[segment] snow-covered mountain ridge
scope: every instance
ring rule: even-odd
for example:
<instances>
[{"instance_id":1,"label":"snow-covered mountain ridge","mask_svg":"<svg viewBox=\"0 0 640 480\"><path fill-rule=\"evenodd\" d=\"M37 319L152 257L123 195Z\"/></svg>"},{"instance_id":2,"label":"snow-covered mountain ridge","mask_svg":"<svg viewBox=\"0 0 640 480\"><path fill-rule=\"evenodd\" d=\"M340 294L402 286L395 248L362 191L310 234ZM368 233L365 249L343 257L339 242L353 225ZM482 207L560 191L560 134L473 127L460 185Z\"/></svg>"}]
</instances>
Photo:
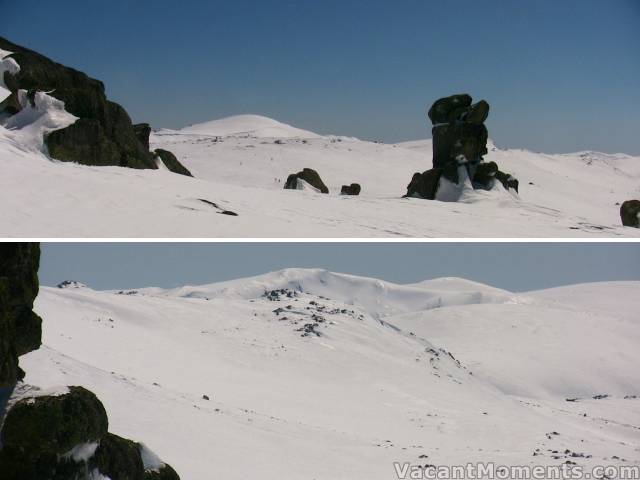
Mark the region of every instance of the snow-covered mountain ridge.
<instances>
[{"instance_id":1,"label":"snow-covered mountain ridge","mask_svg":"<svg viewBox=\"0 0 640 480\"><path fill-rule=\"evenodd\" d=\"M110 414L111 430L131 438L141 438L188 479L245 478L259 471L264 478L393 478L393 461L451 465L480 460L509 464L559 464L569 459L587 466L597 464L632 464L640 459L637 442L640 419L637 396L640 329L637 317L639 282L613 282L579 285L535 292L513 293L461 279L438 279L407 285L313 269L289 269L250 278L177 289L144 288L132 290L96 291L89 288L41 288L35 307L44 320L43 347L22 358L28 382L47 388L57 385L86 385L99 395Z\"/></svg>"}]
</instances>

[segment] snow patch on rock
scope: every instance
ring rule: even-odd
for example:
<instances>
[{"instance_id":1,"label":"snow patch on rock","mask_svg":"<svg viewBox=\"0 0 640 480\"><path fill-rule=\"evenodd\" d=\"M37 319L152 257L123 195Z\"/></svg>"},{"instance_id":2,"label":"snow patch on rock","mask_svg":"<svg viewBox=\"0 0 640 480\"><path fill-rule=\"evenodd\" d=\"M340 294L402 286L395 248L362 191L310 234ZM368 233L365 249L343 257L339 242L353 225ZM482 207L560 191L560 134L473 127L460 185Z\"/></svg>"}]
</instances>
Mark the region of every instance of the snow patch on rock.
<instances>
[{"instance_id":1,"label":"snow patch on rock","mask_svg":"<svg viewBox=\"0 0 640 480\"><path fill-rule=\"evenodd\" d=\"M143 464L144 470L147 471L159 471L165 467L165 463L150 449L143 443L139 443L140 447L140 452Z\"/></svg>"}]
</instances>

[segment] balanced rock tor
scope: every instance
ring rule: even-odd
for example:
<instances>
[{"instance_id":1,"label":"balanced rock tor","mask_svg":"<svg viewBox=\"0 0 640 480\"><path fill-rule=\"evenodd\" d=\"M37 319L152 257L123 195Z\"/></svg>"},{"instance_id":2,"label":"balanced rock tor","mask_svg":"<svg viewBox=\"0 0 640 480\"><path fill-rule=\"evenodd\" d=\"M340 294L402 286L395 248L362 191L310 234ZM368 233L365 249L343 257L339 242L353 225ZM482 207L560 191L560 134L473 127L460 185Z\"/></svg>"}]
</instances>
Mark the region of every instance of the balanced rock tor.
<instances>
[{"instance_id":1,"label":"balanced rock tor","mask_svg":"<svg viewBox=\"0 0 640 480\"><path fill-rule=\"evenodd\" d=\"M475 189L492 189L496 180L500 181L505 189L518 191L518 181L510 175L500 171L495 162L484 163L483 157L487 152L488 131L484 123L488 116L490 107L484 99L474 104L469 94L459 94L438 99L427 112L432 125L433 151L433 168L422 173L416 171L407 187L406 197L415 197L427 199L438 199L438 190L444 181L459 185L468 178Z\"/></svg>"}]
</instances>

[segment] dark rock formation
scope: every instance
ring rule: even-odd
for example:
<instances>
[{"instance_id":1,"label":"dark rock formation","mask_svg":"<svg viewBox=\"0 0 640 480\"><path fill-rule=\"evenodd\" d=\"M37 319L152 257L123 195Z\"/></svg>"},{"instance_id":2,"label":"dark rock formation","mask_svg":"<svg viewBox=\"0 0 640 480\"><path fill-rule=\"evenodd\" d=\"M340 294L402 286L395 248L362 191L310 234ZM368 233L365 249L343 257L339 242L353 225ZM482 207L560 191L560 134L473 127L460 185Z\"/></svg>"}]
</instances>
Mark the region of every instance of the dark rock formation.
<instances>
[{"instance_id":1,"label":"dark rock formation","mask_svg":"<svg viewBox=\"0 0 640 480\"><path fill-rule=\"evenodd\" d=\"M102 404L93 393L81 387L70 387L68 393L62 395L28 398L18 401L7 413L1 434L3 448L10 448L22 454L26 462L38 456L62 455L68 452L77 445L99 441L106 435L108 427L107 414Z\"/></svg>"},{"instance_id":2,"label":"dark rock formation","mask_svg":"<svg viewBox=\"0 0 640 480\"><path fill-rule=\"evenodd\" d=\"M45 140L51 156L60 160L95 165L116 165L137 168L156 168L151 155L137 139L129 116L121 106L107 100L103 83L91 78L81 72L54 62L46 57L26 48L14 44L0 37L0 48L14 52L12 56L20 66L20 71L14 75L8 72L4 74L5 85L13 92L20 89L49 92L50 95L64 102L67 111L80 118L79 125L75 124L51 134ZM70 132L59 133L65 130Z\"/></svg>"},{"instance_id":3,"label":"dark rock formation","mask_svg":"<svg viewBox=\"0 0 640 480\"><path fill-rule=\"evenodd\" d=\"M134 124L133 127L135 134L139 141L145 148L148 152L150 150L149 139L151 131L151 126L147 123L140 123L138 124Z\"/></svg>"},{"instance_id":4,"label":"dark rock formation","mask_svg":"<svg viewBox=\"0 0 640 480\"><path fill-rule=\"evenodd\" d=\"M139 446L137 443L110 433L108 433L101 439L100 444L95 453L89 462L91 469L97 468L102 474L112 479L133 480L138 480L144 478L144 469Z\"/></svg>"},{"instance_id":5,"label":"dark rock formation","mask_svg":"<svg viewBox=\"0 0 640 480\"><path fill-rule=\"evenodd\" d=\"M12 95L23 89L34 95L36 91L43 91L64 102L66 111L80 118L75 123L65 128L51 132L44 139L50 156L61 161L69 161L87 165L106 166L118 166L142 169L157 169L153 153L149 152L148 137L139 123L135 130L128 114L122 106L107 99L103 83L81 72L57 63L38 53L20 46L0 37L0 48L13 52L10 56L19 64L20 70L15 75L4 71L4 81ZM0 109L7 114L13 114L21 108L15 95L4 101Z\"/></svg>"},{"instance_id":6,"label":"dark rock formation","mask_svg":"<svg viewBox=\"0 0 640 480\"><path fill-rule=\"evenodd\" d=\"M181 164L177 159L174 154L166 150L160 149L156 149L154 153L155 153L169 170L175 173L183 175L192 177L193 176L188 169Z\"/></svg>"},{"instance_id":7,"label":"dark rock formation","mask_svg":"<svg viewBox=\"0 0 640 480\"><path fill-rule=\"evenodd\" d=\"M303 170L297 173L289 175L287 179L285 184L284 189L298 189L298 184L297 179L301 179L305 181L315 188L321 191L321 193L328 194L329 190L323 182L319 175L315 170L308 168L304 168Z\"/></svg>"},{"instance_id":8,"label":"dark rock formation","mask_svg":"<svg viewBox=\"0 0 640 480\"><path fill-rule=\"evenodd\" d=\"M359 195L359 194L361 190L361 186L357 183L353 183L349 185L343 185L341 188L341 195Z\"/></svg>"},{"instance_id":9,"label":"dark rock formation","mask_svg":"<svg viewBox=\"0 0 640 480\"><path fill-rule=\"evenodd\" d=\"M28 352L39 348L41 341L41 318L32 311L33 302L38 293L39 285L37 273L39 265L40 250L38 244L24 243L0 243L0 388L12 388L15 383L24 376L18 366L18 357ZM0 409L0 420L2 415Z\"/></svg>"},{"instance_id":10,"label":"dark rock formation","mask_svg":"<svg viewBox=\"0 0 640 480\"><path fill-rule=\"evenodd\" d=\"M415 172L407 188L407 193L404 197L413 197L432 200L435 199L435 196L440 178L442 174L442 168L433 168L435 169L428 170L422 173Z\"/></svg>"},{"instance_id":11,"label":"dark rock formation","mask_svg":"<svg viewBox=\"0 0 640 480\"><path fill-rule=\"evenodd\" d=\"M505 189L510 190L508 189L513 189L518 193L519 182L516 178L508 174L498 170L495 175L496 179L501 182Z\"/></svg>"},{"instance_id":12,"label":"dark rock formation","mask_svg":"<svg viewBox=\"0 0 640 480\"><path fill-rule=\"evenodd\" d=\"M0 479L5 480L90 480L98 472L114 480L139 480L154 479L179 480L179 476L170 466L164 465L156 471L144 471L141 445L108 433L108 419L103 405L93 393L80 386L69 387L67 393L25 396L12 404L5 416L6 399L11 393L17 379L22 377L18 364L18 356L40 347L40 319L32 310L34 300L38 292L39 245L26 243L0 243Z\"/></svg>"},{"instance_id":13,"label":"dark rock formation","mask_svg":"<svg viewBox=\"0 0 640 480\"><path fill-rule=\"evenodd\" d=\"M429 110L428 115L432 123L433 151L433 169L421 173L415 173L407 188L406 197L416 197L435 200L440 182L443 178L457 185L460 181L459 167L463 164L474 188L491 190L497 178L507 189L512 188L517 191L518 181L509 175L499 171L495 162L483 163L483 157L487 152L488 132L484 124L489 112L489 105L484 99L472 105L472 97L466 93L438 99Z\"/></svg>"},{"instance_id":14,"label":"dark rock formation","mask_svg":"<svg viewBox=\"0 0 640 480\"><path fill-rule=\"evenodd\" d=\"M487 118L489 110L489 104L483 100L473 105L471 96L464 94L438 99L429 110L428 115L433 125L432 131L433 141L433 168L443 167L448 163L455 160L462 154L469 163L478 163L482 160L482 156L487 153L486 145L488 138L487 130L483 123Z\"/></svg>"},{"instance_id":15,"label":"dark rock formation","mask_svg":"<svg viewBox=\"0 0 640 480\"><path fill-rule=\"evenodd\" d=\"M475 188L489 189L493 186L494 180L498 171L498 165L494 162L482 162L477 165L473 179L473 183Z\"/></svg>"},{"instance_id":16,"label":"dark rock formation","mask_svg":"<svg viewBox=\"0 0 640 480\"><path fill-rule=\"evenodd\" d=\"M640 200L628 200L623 202L620 209L620 214L623 226L626 226L640 228Z\"/></svg>"}]
</instances>

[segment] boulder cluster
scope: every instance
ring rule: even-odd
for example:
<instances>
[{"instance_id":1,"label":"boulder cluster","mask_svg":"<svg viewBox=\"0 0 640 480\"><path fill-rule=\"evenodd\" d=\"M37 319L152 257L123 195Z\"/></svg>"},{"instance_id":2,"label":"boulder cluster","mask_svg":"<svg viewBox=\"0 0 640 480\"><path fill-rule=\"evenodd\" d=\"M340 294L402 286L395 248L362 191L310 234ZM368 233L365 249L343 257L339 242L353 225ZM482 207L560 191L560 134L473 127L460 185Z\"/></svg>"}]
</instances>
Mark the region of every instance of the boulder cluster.
<instances>
[{"instance_id":1,"label":"boulder cluster","mask_svg":"<svg viewBox=\"0 0 640 480\"><path fill-rule=\"evenodd\" d=\"M487 152L488 131L484 124L489 112L489 104L483 100L473 104L471 96L466 93L438 99L427 112L432 125L433 151L433 168L422 173L416 171L407 187L406 196L433 200L438 198L438 193L447 181L455 185L460 185L468 179L475 189L492 189L497 179L507 189L518 191L518 180L510 175L500 171L496 162L484 162L483 157Z\"/></svg>"},{"instance_id":2,"label":"boulder cluster","mask_svg":"<svg viewBox=\"0 0 640 480\"><path fill-rule=\"evenodd\" d=\"M39 348L41 341L41 320L33 311L33 302L38 292L39 245L27 243L0 243L0 472L3 480L88 480L102 478L114 480L179 480L178 474L168 465L158 460L146 446L120 437L108 432L108 419L104 406L92 392L80 386L72 386L54 393L38 392L11 396L13 391L24 389L24 384L15 385L25 375L18 366L18 356Z\"/></svg>"},{"instance_id":3,"label":"boulder cluster","mask_svg":"<svg viewBox=\"0 0 640 480\"><path fill-rule=\"evenodd\" d=\"M309 168L304 168L303 170L289 175L286 180L284 187L284 189L291 189L296 190L304 189L304 183L300 183L301 180L321 193L328 194L329 190L322 180L320 176L316 170ZM353 183L349 185L343 185L341 188L341 195L350 195L355 196L360 194L361 186L357 183Z\"/></svg>"},{"instance_id":4,"label":"boulder cluster","mask_svg":"<svg viewBox=\"0 0 640 480\"><path fill-rule=\"evenodd\" d=\"M36 92L41 91L64 102L66 111L78 117L77 121L65 128L49 132L44 140L50 156L59 160L97 166L120 166L141 169L157 169L158 152L150 152L148 141L150 130L147 124L133 125L124 107L107 99L104 84L98 80L89 77L84 73L57 63L38 53L20 46L0 37L0 49L12 52L11 56L21 68L16 72L4 71L4 82L12 94L0 104L0 113L14 115L23 108L19 98L22 90L32 103ZM173 157L167 168L176 173L191 174ZM140 140L146 136L146 141Z\"/></svg>"}]
</instances>

